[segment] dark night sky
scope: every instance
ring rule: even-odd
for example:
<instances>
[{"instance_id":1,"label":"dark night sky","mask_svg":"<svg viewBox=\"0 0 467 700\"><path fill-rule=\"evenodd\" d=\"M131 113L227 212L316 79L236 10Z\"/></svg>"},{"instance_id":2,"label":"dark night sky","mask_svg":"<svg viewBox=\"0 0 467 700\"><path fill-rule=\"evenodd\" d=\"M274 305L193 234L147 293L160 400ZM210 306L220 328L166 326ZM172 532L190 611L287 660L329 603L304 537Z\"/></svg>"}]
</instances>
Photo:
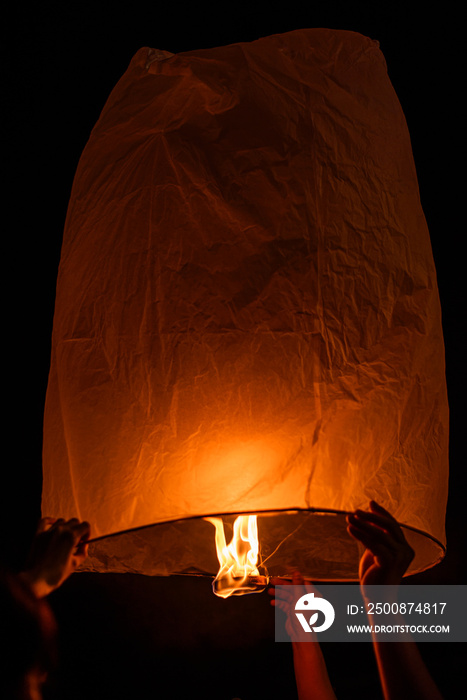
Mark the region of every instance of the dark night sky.
<instances>
[{"instance_id":1,"label":"dark night sky","mask_svg":"<svg viewBox=\"0 0 467 700\"><path fill-rule=\"evenodd\" d=\"M4 465L2 548L6 561L15 566L23 555L40 511L42 411L47 381L55 283L67 203L77 161L108 94L139 47L146 46L177 52L249 40L304 27L327 27L357 31L379 41L409 125L424 211L428 221L437 268L445 334L448 388L451 411L451 481L447 523L449 555L426 580L441 583L466 583L461 567L467 540L464 510L465 462L463 458L465 372L463 368L465 349L465 256L461 245L465 199L460 187L461 105L464 60L461 56L460 16L446 4L415 12L413 3L306 3L293 1L267 9L253 2L237 5L195 3L185 6L135 0L125 6L109 2L45 2L24 4L4 12L3 151L5 225L3 240L5 338L4 391L7 420L4 441L10 446ZM167 698L243 699L259 696L294 698L293 678L288 651L270 641L273 622L265 596L249 596L246 600L219 601L197 581L191 585L135 576L116 577L82 574L69 581L53 600L63 633L62 672L54 698L144 697L143 686L153 680L155 698L160 678L172 679L173 690L162 694ZM354 669L373 665L367 649L328 650L330 669L339 679L340 698L378 698L373 667L369 673ZM449 697L450 678L460 677L460 651L447 644L440 652L424 652ZM223 669L229 650L233 658L232 680L225 691L212 689L212 679ZM63 683L64 677L74 677L73 689ZM192 611L194 603L202 615L195 621ZM246 660L252 649L257 661ZM96 672L101 680L87 681ZM85 671L80 659L85 648Z\"/></svg>"}]
</instances>

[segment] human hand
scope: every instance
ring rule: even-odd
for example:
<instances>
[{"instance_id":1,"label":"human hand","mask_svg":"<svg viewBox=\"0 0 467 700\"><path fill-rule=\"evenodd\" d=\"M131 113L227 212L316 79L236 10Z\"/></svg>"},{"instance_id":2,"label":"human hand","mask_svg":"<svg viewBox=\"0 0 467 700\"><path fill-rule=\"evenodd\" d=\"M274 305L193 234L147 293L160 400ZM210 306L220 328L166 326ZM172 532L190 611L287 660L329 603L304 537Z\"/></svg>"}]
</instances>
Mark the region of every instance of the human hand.
<instances>
[{"instance_id":1,"label":"human hand","mask_svg":"<svg viewBox=\"0 0 467 700\"><path fill-rule=\"evenodd\" d=\"M26 569L21 576L29 585L37 597L43 597L57 588L83 563L87 556L90 525L75 518L69 520L50 518L43 518L40 522L32 545Z\"/></svg>"},{"instance_id":2,"label":"human hand","mask_svg":"<svg viewBox=\"0 0 467 700\"><path fill-rule=\"evenodd\" d=\"M297 686L298 698L302 700L320 699L325 700L337 700L328 675L324 658L318 640L318 635L314 630L305 632L295 612L295 606L300 597L308 593L317 594L317 590L309 583L305 584L303 576L298 572L293 572L292 581L286 579L276 578L270 579L273 586L268 592L272 596L271 605L279 608L287 615L286 630L292 642L295 678ZM300 642L309 642L306 645Z\"/></svg>"},{"instance_id":3,"label":"human hand","mask_svg":"<svg viewBox=\"0 0 467 700\"><path fill-rule=\"evenodd\" d=\"M350 535L362 543L366 548L360 561L359 572L360 583L363 590L370 585L398 585L415 555L413 550L407 542L399 525L393 516L381 506L374 501L370 501L370 512L359 510L347 516L348 525L347 530Z\"/></svg>"},{"instance_id":4,"label":"human hand","mask_svg":"<svg viewBox=\"0 0 467 700\"><path fill-rule=\"evenodd\" d=\"M305 632L295 612L295 604L301 596L307 593L316 593L316 589L310 584L306 584L301 573L297 571L293 573L292 580L279 578L272 578L270 582L273 587L268 589L268 593L272 596L271 605L277 607L285 613L287 617L286 624L286 631L292 641L312 641L316 640L316 634L313 632ZM285 587L289 585L294 587L293 592ZM280 585L280 589L275 587Z\"/></svg>"}]
</instances>

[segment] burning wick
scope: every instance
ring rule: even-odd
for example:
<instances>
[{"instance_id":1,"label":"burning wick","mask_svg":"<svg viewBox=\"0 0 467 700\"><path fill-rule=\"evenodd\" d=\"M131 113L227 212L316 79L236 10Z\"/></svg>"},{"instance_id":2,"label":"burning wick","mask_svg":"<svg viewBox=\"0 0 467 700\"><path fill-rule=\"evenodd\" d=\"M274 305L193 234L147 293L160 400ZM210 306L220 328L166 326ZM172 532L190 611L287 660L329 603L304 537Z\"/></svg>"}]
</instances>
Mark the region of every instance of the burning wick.
<instances>
[{"instance_id":1,"label":"burning wick","mask_svg":"<svg viewBox=\"0 0 467 700\"><path fill-rule=\"evenodd\" d=\"M215 539L217 555L220 566L218 573L213 582L213 591L218 597L226 598L232 595L243 595L263 591L267 585L268 577L260 575L257 565L259 547L256 515L236 517L233 527L233 537L228 546L226 543L223 520L219 518L204 518L209 522L213 524L216 530Z\"/></svg>"}]
</instances>

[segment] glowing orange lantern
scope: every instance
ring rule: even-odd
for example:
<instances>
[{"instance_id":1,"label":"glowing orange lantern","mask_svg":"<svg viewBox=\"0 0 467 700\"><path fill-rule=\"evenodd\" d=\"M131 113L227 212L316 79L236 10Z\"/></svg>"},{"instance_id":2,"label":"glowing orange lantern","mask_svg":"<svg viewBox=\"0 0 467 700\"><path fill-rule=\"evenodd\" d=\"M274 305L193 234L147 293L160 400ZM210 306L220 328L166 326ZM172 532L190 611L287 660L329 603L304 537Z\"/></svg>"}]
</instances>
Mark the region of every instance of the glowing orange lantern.
<instances>
[{"instance_id":1,"label":"glowing orange lantern","mask_svg":"<svg viewBox=\"0 0 467 700\"><path fill-rule=\"evenodd\" d=\"M69 207L58 279L51 365L45 412L43 512L91 520L97 540L91 549L90 566L93 570L135 571L151 574L215 574L218 568L211 517L223 517L227 528L238 514L257 515L260 550L251 574L285 574L295 567L315 579L355 579L359 556L358 546L346 534L345 513L376 499L402 522L416 554L411 571L424 570L442 557L447 486L447 406L440 308L428 231L423 217L407 127L377 43L352 32L310 29L224 47L177 54L142 48L109 97L80 160Z\"/></svg>"}]
</instances>

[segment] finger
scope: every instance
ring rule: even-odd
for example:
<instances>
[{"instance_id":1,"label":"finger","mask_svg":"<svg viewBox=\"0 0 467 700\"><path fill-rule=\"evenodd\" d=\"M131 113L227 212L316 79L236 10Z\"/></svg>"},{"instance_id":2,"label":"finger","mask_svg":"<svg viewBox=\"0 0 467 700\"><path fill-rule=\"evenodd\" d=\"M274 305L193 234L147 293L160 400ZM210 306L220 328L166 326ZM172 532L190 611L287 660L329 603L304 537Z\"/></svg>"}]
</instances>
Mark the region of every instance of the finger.
<instances>
[{"instance_id":1,"label":"finger","mask_svg":"<svg viewBox=\"0 0 467 700\"><path fill-rule=\"evenodd\" d=\"M288 604L283 601L277 600L278 599L274 599L270 601L270 603L273 607L278 608L283 612L287 614L288 614L290 607Z\"/></svg>"},{"instance_id":2,"label":"finger","mask_svg":"<svg viewBox=\"0 0 467 700\"><path fill-rule=\"evenodd\" d=\"M64 523L64 527L75 532L81 529L83 523L77 518L71 518Z\"/></svg>"},{"instance_id":3,"label":"finger","mask_svg":"<svg viewBox=\"0 0 467 700\"><path fill-rule=\"evenodd\" d=\"M272 577L270 580L270 584L273 585L278 585L282 586L287 585L292 585L292 581L289 579L282 578L278 577Z\"/></svg>"},{"instance_id":4,"label":"finger","mask_svg":"<svg viewBox=\"0 0 467 700\"><path fill-rule=\"evenodd\" d=\"M406 542L405 538L397 521L391 516L388 517L384 515L372 512L363 511L358 508L355 513L348 516L348 517L355 519L356 517L361 524L369 524L378 528L391 534L396 541L400 543Z\"/></svg>"},{"instance_id":5,"label":"finger","mask_svg":"<svg viewBox=\"0 0 467 700\"><path fill-rule=\"evenodd\" d=\"M89 522L85 521L81 522L78 522L78 525L76 525L75 529L78 534L80 534L81 539L82 538L89 537L91 529Z\"/></svg>"},{"instance_id":6,"label":"finger","mask_svg":"<svg viewBox=\"0 0 467 700\"><path fill-rule=\"evenodd\" d=\"M388 546L391 542L395 546L394 540L391 534L372 523L365 522L355 516L351 515L347 517L348 529L351 533L356 535L361 541L363 536L366 541L377 543L384 543Z\"/></svg>"},{"instance_id":7,"label":"finger","mask_svg":"<svg viewBox=\"0 0 467 700\"><path fill-rule=\"evenodd\" d=\"M359 541L375 555L385 558L390 557L391 559L395 556L395 551L386 540L379 536L375 536L374 532L349 524L347 530L351 536Z\"/></svg>"},{"instance_id":8,"label":"finger","mask_svg":"<svg viewBox=\"0 0 467 700\"><path fill-rule=\"evenodd\" d=\"M86 541L82 542L79 542L74 553L74 555L78 557L83 561L88 557L89 543Z\"/></svg>"},{"instance_id":9,"label":"finger","mask_svg":"<svg viewBox=\"0 0 467 700\"><path fill-rule=\"evenodd\" d=\"M80 559L80 563L83 563L88 556L90 529L89 523L84 522L80 524L79 528L77 528L76 537L79 537L74 554L74 555Z\"/></svg>"},{"instance_id":10,"label":"finger","mask_svg":"<svg viewBox=\"0 0 467 700\"><path fill-rule=\"evenodd\" d=\"M39 534L46 531L56 522L56 518L50 517L45 517L40 520L38 525L37 527L36 534Z\"/></svg>"},{"instance_id":11,"label":"finger","mask_svg":"<svg viewBox=\"0 0 467 700\"><path fill-rule=\"evenodd\" d=\"M399 528L398 523L392 517L388 517L382 514L370 511L365 511L358 508L353 515L353 516L358 518L366 522L370 522L384 529L388 530L392 528Z\"/></svg>"},{"instance_id":12,"label":"finger","mask_svg":"<svg viewBox=\"0 0 467 700\"><path fill-rule=\"evenodd\" d=\"M290 594L287 588L283 588L279 587L279 588L270 589L268 593L276 599L280 599L290 604L294 601L294 595Z\"/></svg>"},{"instance_id":13,"label":"finger","mask_svg":"<svg viewBox=\"0 0 467 700\"><path fill-rule=\"evenodd\" d=\"M274 600L279 600L283 603L287 605L292 605L294 601L294 599L283 595L279 593L273 596Z\"/></svg>"},{"instance_id":14,"label":"finger","mask_svg":"<svg viewBox=\"0 0 467 700\"><path fill-rule=\"evenodd\" d=\"M87 558L88 554L89 545L90 529L89 523L85 522L76 527L75 537L76 547L75 555L80 557L83 561Z\"/></svg>"},{"instance_id":15,"label":"finger","mask_svg":"<svg viewBox=\"0 0 467 700\"><path fill-rule=\"evenodd\" d=\"M88 556L82 555L73 555L71 558L71 562L73 569L74 570L81 566L85 561L87 557Z\"/></svg>"},{"instance_id":16,"label":"finger","mask_svg":"<svg viewBox=\"0 0 467 700\"><path fill-rule=\"evenodd\" d=\"M50 533L50 537L54 539L62 536L64 530L63 529L66 521L62 518L57 518L46 531Z\"/></svg>"},{"instance_id":17,"label":"finger","mask_svg":"<svg viewBox=\"0 0 467 700\"><path fill-rule=\"evenodd\" d=\"M376 512L372 510L371 512L358 509L356 510L355 514L359 519L373 524L391 533L394 538L399 542L405 542L404 535L397 520L389 513L381 507L382 512Z\"/></svg>"},{"instance_id":18,"label":"finger","mask_svg":"<svg viewBox=\"0 0 467 700\"><path fill-rule=\"evenodd\" d=\"M66 521L62 518L56 518L58 519L54 519L54 521L49 529L57 529L61 527Z\"/></svg>"},{"instance_id":19,"label":"finger","mask_svg":"<svg viewBox=\"0 0 467 700\"><path fill-rule=\"evenodd\" d=\"M72 519L66 524L68 529L72 532L76 542L84 541L89 539L90 533L90 527L89 523L85 521L81 522L77 519Z\"/></svg>"},{"instance_id":20,"label":"finger","mask_svg":"<svg viewBox=\"0 0 467 700\"><path fill-rule=\"evenodd\" d=\"M408 545L407 540L401 526L395 518L385 509L378 503L375 500L370 501L370 506L371 510L375 513L379 513L384 516L392 523L393 527L392 531L399 541L404 543Z\"/></svg>"},{"instance_id":21,"label":"finger","mask_svg":"<svg viewBox=\"0 0 467 700\"><path fill-rule=\"evenodd\" d=\"M77 518L72 518L68 520L67 520L65 524L67 528L74 529L78 526L80 525L80 520Z\"/></svg>"},{"instance_id":22,"label":"finger","mask_svg":"<svg viewBox=\"0 0 467 700\"><path fill-rule=\"evenodd\" d=\"M374 512L379 513L383 515L396 523L397 523L397 521L392 514L377 502L375 500L371 500L369 504L370 506L370 510Z\"/></svg>"}]
</instances>

